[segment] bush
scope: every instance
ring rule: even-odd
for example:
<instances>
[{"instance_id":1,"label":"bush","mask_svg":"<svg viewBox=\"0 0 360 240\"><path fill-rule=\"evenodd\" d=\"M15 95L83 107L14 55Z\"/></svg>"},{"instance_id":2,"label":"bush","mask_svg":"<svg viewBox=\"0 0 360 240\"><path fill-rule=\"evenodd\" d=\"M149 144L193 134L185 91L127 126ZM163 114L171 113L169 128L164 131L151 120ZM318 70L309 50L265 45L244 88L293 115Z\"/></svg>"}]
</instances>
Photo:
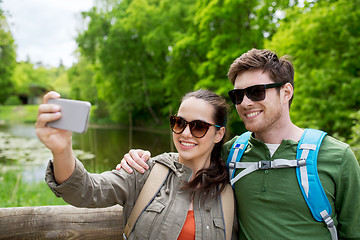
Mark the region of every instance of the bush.
<instances>
[{"instance_id":1,"label":"bush","mask_svg":"<svg viewBox=\"0 0 360 240\"><path fill-rule=\"evenodd\" d=\"M7 99L4 103L4 105L21 105L22 103L20 99L19 100L18 96L13 95L8 98Z\"/></svg>"},{"instance_id":2,"label":"bush","mask_svg":"<svg viewBox=\"0 0 360 240\"><path fill-rule=\"evenodd\" d=\"M358 160L359 162L360 158L360 110L352 115L354 119L354 123L351 129L351 138L349 142L350 145Z\"/></svg>"}]
</instances>

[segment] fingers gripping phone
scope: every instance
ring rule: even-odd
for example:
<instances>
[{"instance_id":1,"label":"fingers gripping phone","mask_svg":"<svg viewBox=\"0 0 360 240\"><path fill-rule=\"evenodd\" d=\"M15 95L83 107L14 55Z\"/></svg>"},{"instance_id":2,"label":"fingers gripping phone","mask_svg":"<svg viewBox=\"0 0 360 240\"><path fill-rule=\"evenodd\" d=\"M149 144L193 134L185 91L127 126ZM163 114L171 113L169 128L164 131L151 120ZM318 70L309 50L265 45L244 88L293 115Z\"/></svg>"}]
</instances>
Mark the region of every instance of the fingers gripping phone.
<instances>
[{"instance_id":1,"label":"fingers gripping phone","mask_svg":"<svg viewBox=\"0 0 360 240\"><path fill-rule=\"evenodd\" d=\"M48 99L48 104L55 104L60 106L60 111L62 115L60 119L47 123L47 126L55 128L58 128L75 132L80 133L85 133L87 129L88 122L90 111L91 105L89 102L83 101L74 100L58 98Z\"/></svg>"}]
</instances>

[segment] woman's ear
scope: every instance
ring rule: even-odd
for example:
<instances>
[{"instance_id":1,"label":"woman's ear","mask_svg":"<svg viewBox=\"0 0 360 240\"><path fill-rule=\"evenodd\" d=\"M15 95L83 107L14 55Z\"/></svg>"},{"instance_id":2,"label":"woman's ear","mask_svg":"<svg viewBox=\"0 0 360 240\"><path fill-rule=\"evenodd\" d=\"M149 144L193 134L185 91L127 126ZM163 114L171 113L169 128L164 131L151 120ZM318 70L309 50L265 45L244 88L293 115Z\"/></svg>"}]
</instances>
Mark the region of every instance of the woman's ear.
<instances>
[{"instance_id":1,"label":"woman's ear","mask_svg":"<svg viewBox=\"0 0 360 240\"><path fill-rule=\"evenodd\" d=\"M221 127L220 129L216 131L215 142L216 143L220 142L223 138L225 134L226 129L225 127Z\"/></svg>"}]
</instances>

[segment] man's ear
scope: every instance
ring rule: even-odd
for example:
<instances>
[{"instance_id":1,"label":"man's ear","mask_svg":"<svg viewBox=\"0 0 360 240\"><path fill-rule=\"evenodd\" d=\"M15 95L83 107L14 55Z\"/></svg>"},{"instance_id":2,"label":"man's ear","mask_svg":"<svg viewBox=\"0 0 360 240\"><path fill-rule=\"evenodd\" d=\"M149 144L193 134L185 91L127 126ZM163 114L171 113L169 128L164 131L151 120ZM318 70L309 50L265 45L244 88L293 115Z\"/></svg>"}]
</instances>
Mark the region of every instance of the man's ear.
<instances>
[{"instance_id":1,"label":"man's ear","mask_svg":"<svg viewBox=\"0 0 360 240\"><path fill-rule=\"evenodd\" d=\"M217 132L216 130L215 143L216 143L220 142L223 138L224 137L226 128L225 127L221 127Z\"/></svg>"},{"instance_id":2,"label":"man's ear","mask_svg":"<svg viewBox=\"0 0 360 240\"><path fill-rule=\"evenodd\" d=\"M282 88L281 91L282 95L282 99L286 102L288 103L291 99L293 97L294 91L293 87L290 83L286 83Z\"/></svg>"}]
</instances>

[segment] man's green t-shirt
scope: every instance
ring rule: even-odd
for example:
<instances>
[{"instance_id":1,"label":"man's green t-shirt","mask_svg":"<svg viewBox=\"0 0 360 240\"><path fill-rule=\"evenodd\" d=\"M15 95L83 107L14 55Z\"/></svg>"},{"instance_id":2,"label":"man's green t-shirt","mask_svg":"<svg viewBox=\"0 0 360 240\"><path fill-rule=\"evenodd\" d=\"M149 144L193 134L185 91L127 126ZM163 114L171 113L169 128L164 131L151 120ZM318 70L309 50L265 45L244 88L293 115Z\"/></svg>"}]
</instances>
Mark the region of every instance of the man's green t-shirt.
<instances>
[{"instance_id":1,"label":"man's green t-shirt","mask_svg":"<svg viewBox=\"0 0 360 240\"><path fill-rule=\"evenodd\" d=\"M245 176L236 182L234 186L237 204L237 211L240 228L239 239L305 239L310 240L331 239L330 234L324 222L317 222L313 217L303 197L297 180L295 168L258 170ZM331 216L337 227L339 238L360 239L360 168L355 156L348 145L326 135L321 145L318 157L318 171L319 177L332 208ZM263 142L251 137L247 148L241 160L243 162L255 162L263 160L286 159L296 159L297 143L290 140L284 140L277 149L272 157L267 147ZM222 157L226 159L237 136L223 146ZM236 176L241 170L236 170L235 175Z\"/></svg>"}]
</instances>

